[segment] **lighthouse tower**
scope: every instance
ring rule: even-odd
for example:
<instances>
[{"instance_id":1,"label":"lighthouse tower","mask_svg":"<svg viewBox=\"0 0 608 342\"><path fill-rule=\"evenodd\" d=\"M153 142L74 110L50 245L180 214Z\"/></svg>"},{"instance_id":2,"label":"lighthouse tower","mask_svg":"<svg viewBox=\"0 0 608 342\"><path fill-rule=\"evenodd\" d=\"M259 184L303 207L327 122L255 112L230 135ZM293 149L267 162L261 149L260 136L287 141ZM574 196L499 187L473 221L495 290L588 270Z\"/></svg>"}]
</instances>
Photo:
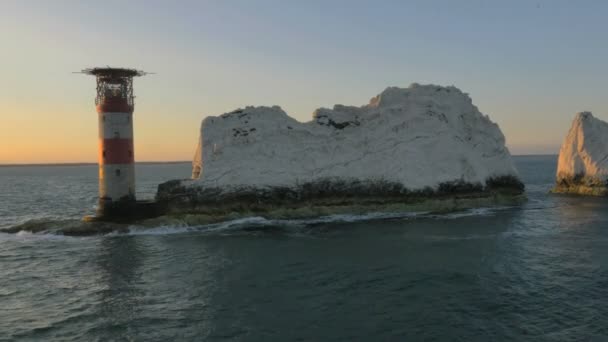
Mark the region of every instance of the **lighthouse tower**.
<instances>
[{"instance_id":1,"label":"lighthouse tower","mask_svg":"<svg viewBox=\"0 0 608 342\"><path fill-rule=\"evenodd\" d=\"M95 100L98 117L99 132L98 136L99 148L99 194L98 217L114 217L127 216L136 207L133 131L133 114L134 108L133 77L144 76L145 72L139 70L107 67L86 69L81 72L96 77L97 85L97 94Z\"/></svg>"}]
</instances>

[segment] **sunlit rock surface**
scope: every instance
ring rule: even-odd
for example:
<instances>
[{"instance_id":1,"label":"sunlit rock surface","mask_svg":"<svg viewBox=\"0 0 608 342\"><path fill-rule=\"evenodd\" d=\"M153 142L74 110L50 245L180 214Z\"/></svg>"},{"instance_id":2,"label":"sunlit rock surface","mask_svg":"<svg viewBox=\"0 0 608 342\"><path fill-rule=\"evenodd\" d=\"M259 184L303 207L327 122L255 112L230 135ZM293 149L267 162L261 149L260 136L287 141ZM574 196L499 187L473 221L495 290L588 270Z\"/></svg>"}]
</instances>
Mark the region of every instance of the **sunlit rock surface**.
<instances>
[{"instance_id":1,"label":"sunlit rock surface","mask_svg":"<svg viewBox=\"0 0 608 342\"><path fill-rule=\"evenodd\" d=\"M337 105L332 109L320 108L313 113L313 120L302 123L290 117L279 107L248 107L215 117L203 119L198 147L193 165L193 180L168 182L159 187L158 199L172 202L174 208L201 208L205 206L263 210L269 206L297 206L301 204L331 206L391 202L408 202L467 195L478 197L494 196L499 188L519 195L523 190L500 128L474 106L469 96L454 87L412 84L409 88L390 87L361 107Z\"/></svg>"},{"instance_id":2,"label":"sunlit rock surface","mask_svg":"<svg viewBox=\"0 0 608 342\"><path fill-rule=\"evenodd\" d=\"M608 179L608 123L596 118L589 112L582 112L577 114L567 135L561 147L558 162L555 192L602 196L608 195L607 183Z\"/></svg>"}]
</instances>

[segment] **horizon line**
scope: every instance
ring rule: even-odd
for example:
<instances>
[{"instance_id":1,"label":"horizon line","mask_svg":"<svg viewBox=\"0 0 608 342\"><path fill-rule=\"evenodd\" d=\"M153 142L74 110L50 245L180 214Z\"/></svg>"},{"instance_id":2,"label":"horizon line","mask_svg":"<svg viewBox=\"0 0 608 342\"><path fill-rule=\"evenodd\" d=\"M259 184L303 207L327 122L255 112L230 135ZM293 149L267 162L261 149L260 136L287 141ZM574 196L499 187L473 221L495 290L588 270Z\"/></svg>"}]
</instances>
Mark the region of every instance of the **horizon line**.
<instances>
[{"instance_id":1,"label":"horizon line","mask_svg":"<svg viewBox=\"0 0 608 342\"><path fill-rule=\"evenodd\" d=\"M51 162L47 163L0 163L0 167L13 167L34 166L79 166L98 165L98 162ZM184 160L186 161L140 161L134 163L136 164L171 164L188 163L192 163L192 161Z\"/></svg>"},{"instance_id":2,"label":"horizon line","mask_svg":"<svg viewBox=\"0 0 608 342\"><path fill-rule=\"evenodd\" d=\"M51 162L47 163L0 163L0 167L11 167L44 166L79 166L98 165L98 162ZM189 163L193 162L190 160L177 160L175 161L136 161L135 164L172 164ZM559 154L512 154L513 157L540 156L556 156Z\"/></svg>"}]
</instances>

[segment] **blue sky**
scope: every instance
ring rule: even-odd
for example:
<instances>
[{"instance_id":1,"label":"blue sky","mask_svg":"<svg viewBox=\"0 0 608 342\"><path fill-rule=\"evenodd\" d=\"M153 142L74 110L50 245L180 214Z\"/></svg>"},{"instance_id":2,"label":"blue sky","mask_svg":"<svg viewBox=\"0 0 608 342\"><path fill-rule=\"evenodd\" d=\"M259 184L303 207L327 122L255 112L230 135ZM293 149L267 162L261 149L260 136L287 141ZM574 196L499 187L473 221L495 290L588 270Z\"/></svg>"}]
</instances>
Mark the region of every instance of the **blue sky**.
<instances>
[{"instance_id":1,"label":"blue sky","mask_svg":"<svg viewBox=\"0 0 608 342\"><path fill-rule=\"evenodd\" d=\"M608 1L174 1L109 1L0 1L0 41L3 45L0 69L4 86L0 94L0 145L17 144L24 153L0 151L0 162L95 161L97 145L93 79L70 72L97 65L136 67L158 73L136 80L136 156L138 160L189 160L194 152L200 121L205 115L217 115L245 105L280 105L297 120L308 121L314 109L336 103L361 105L388 86L408 86L411 82L454 85L469 93L477 107L500 125L514 154L556 153L575 113L586 109L608 121L607 82L608 38Z\"/></svg>"}]
</instances>

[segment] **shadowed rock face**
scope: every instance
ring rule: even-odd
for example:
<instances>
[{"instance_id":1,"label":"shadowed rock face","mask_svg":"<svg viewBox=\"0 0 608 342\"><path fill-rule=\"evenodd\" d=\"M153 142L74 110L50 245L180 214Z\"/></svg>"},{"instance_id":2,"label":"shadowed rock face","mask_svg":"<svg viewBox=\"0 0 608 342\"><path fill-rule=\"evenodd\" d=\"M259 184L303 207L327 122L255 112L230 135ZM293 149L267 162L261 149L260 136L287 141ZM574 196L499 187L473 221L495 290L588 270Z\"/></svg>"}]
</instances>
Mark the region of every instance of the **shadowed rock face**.
<instances>
[{"instance_id":1,"label":"shadowed rock face","mask_svg":"<svg viewBox=\"0 0 608 342\"><path fill-rule=\"evenodd\" d=\"M571 127L560 149L556 178L556 186L553 191L557 193L568 193L586 195L604 196L608 195L608 124L596 118L589 112L581 112L576 115Z\"/></svg>"},{"instance_id":2,"label":"shadowed rock face","mask_svg":"<svg viewBox=\"0 0 608 342\"><path fill-rule=\"evenodd\" d=\"M363 182L356 180L332 179L322 179L315 182L299 184L295 187L267 187L263 188L247 187L234 188L192 187L184 186L181 181L169 181L158 186L157 201L165 205L168 214L177 214L188 213L220 216L236 213L254 213L259 215L270 214L279 210L290 210L294 212L304 207L330 214L334 210L341 212L359 212L367 206L381 211L396 205L413 206L422 211L445 210L456 210L463 204L468 208L467 200L483 200L484 206L511 197L518 198L523 194L524 186L516 177L505 176L488 180L484 185L461 182L447 182L439 184L437 189L427 188L419 190L410 190L397 183L378 181ZM457 203L460 199L464 203Z\"/></svg>"}]
</instances>

